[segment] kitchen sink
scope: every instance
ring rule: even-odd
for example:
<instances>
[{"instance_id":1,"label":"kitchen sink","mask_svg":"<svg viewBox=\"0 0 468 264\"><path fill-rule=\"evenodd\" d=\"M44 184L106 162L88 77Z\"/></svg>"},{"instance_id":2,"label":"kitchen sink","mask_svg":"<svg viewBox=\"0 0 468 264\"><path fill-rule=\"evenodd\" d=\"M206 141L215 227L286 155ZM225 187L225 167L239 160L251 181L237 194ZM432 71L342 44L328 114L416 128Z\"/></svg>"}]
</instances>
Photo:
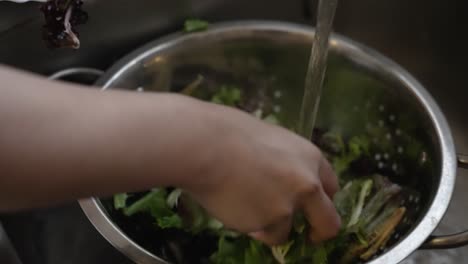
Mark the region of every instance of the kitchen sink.
<instances>
[{"instance_id":1,"label":"kitchen sink","mask_svg":"<svg viewBox=\"0 0 468 264\"><path fill-rule=\"evenodd\" d=\"M45 76L62 69L72 67L92 67L104 70L128 52L153 39L180 29L185 18L194 17L217 21L249 19L262 19L309 23L315 16L316 1L300 0L283 1L279 0L175 0L171 1L155 0L90 0L85 2L90 16L89 23L81 27L82 45L81 50L48 50L42 42L40 36L42 21L37 4L16 4L0 2L0 63L39 73ZM463 31L468 9L466 1L456 0L439 1L431 0L400 0L386 1L362 0L358 1L341 1L336 17L335 28L337 32L380 51L403 66L427 88L441 107L451 126L458 152L468 154L468 89L465 84L467 56L465 39L459 36ZM108 263L123 264L132 262L117 251L95 230L75 202L61 207L9 215L0 215L0 219L19 257L23 264L43 264ZM466 204L468 200L468 172L459 169L456 187L451 206L435 234L456 233L468 228ZM403 263L463 263L468 257L468 247L460 249L417 252ZM0 263L9 264L2 256L0 244ZM4 240L0 231L0 243Z\"/></svg>"}]
</instances>

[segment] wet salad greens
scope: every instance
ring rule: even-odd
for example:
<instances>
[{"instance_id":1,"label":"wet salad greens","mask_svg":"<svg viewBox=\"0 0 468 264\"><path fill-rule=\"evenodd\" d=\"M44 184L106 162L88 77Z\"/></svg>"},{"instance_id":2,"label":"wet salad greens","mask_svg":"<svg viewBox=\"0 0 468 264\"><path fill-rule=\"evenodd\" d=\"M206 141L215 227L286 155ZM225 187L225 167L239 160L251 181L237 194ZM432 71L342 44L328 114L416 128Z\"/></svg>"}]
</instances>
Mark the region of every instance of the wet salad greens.
<instances>
[{"instance_id":1,"label":"wet salad greens","mask_svg":"<svg viewBox=\"0 0 468 264\"><path fill-rule=\"evenodd\" d=\"M203 31L209 28L209 22L199 19L187 19L184 23L184 32L188 33L193 32Z\"/></svg>"},{"instance_id":2,"label":"wet salad greens","mask_svg":"<svg viewBox=\"0 0 468 264\"><path fill-rule=\"evenodd\" d=\"M364 134L345 139L340 134L317 129L313 140L323 151L332 164L339 177L341 189L334 198L334 203L342 219L342 229L337 238L319 245L311 245L307 239L307 222L298 214L291 232L289 242L284 245L271 248L246 236L225 228L222 223L213 218L200 206L180 189L174 188L157 188L142 194L123 193L115 195L113 201L114 209L127 218L150 216L154 230L163 230L168 238L177 233L186 237L207 238L204 249L205 255L197 255L200 259L184 256L186 248L178 239L169 240L165 255L174 263L186 263L189 257L191 263L239 264L276 263L282 264L297 263L319 264L334 263L351 263L369 260L380 251L403 230L408 219L415 216L415 212L408 213L407 206L408 196L414 201L419 199L419 193L391 182L383 173L390 174L404 171L403 165L396 163L391 170L382 170L375 161L377 153L393 153L397 151L392 145L379 144L371 140L386 132L383 126L378 129L370 129ZM246 96L243 90L233 85L224 85L203 99L216 103L238 108L248 112L260 119L274 124L283 125L281 117L267 98L261 94L250 94ZM199 97L197 88L201 81L201 77L188 86L182 93ZM403 139L408 144L414 140L400 132Z\"/></svg>"}]
</instances>

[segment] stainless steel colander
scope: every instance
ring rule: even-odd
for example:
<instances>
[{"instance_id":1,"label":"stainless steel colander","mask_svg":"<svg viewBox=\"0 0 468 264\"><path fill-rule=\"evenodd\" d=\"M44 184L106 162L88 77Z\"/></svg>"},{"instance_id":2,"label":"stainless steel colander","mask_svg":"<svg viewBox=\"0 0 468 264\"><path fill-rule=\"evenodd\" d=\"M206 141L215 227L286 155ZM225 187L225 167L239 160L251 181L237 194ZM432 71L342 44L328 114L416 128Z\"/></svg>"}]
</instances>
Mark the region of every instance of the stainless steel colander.
<instances>
[{"instance_id":1,"label":"stainless steel colander","mask_svg":"<svg viewBox=\"0 0 468 264\"><path fill-rule=\"evenodd\" d=\"M390 144L392 153L380 153L375 156L374 165L391 170L399 170L399 155L410 155L412 143L398 138L403 133L411 134L417 143L427 147L419 155L412 174L404 174L395 180L416 189L422 196L408 196L409 217L404 220L407 228L394 234L392 243L369 263L376 264L399 263L417 249L452 248L468 244L468 233L442 237L431 236L448 207L456 178L457 159L451 132L443 115L437 105L425 89L408 73L390 60L370 49L338 35L334 35L330 41L330 62L319 117L318 126L350 136L372 128L388 127L388 130L373 139L380 144ZM294 126L297 120L303 89L304 76L314 32L312 28L288 23L252 21L217 25L204 32L189 34L177 34L152 42L123 58L103 75L96 84L105 90L117 88L139 91L178 91L193 81L200 74L204 76L204 85L215 88L227 83L233 83L247 90L261 89L275 102L274 109L288 121L288 126ZM112 213L99 198L92 198L79 202L89 219L107 240L137 263L165 263L151 247L126 228L113 221ZM460 157L459 163L466 166L466 157Z\"/></svg>"}]
</instances>

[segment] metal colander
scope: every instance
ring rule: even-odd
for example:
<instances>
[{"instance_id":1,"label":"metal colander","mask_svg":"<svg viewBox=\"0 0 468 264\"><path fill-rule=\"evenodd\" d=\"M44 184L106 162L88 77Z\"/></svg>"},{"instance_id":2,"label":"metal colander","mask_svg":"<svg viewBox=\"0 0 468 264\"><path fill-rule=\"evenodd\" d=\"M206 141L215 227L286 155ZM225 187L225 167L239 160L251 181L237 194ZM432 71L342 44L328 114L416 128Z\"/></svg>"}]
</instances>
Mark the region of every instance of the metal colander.
<instances>
[{"instance_id":1,"label":"metal colander","mask_svg":"<svg viewBox=\"0 0 468 264\"><path fill-rule=\"evenodd\" d=\"M448 206L454 185L456 167L456 158L451 134L444 117L430 96L420 84L401 68L381 55L348 39L334 35L330 41L329 67L317 127L338 132L346 137L381 129L373 139L377 144L388 144L390 152L376 153L366 166L372 166L391 176L393 181L408 187L404 204L410 210L386 247L368 263L375 264L400 262L423 244L427 248L455 247L465 244L468 239L465 234L427 240L440 221ZM139 91L179 91L202 75L204 89L216 89L226 84L234 84L242 88L247 93L260 93L273 102L274 111L280 115L288 127L296 127L303 90L304 77L314 31L308 27L284 23L251 21L214 26L209 31L191 34L178 34L150 43L125 57L105 73L96 83L104 89L118 88ZM81 201L82 208L99 231L116 247L137 263L165 263L154 244L164 239L156 235L152 238L147 231L122 224L105 202L95 198ZM400 157L413 156L411 163Z\"/></svg>"}]
</instances>

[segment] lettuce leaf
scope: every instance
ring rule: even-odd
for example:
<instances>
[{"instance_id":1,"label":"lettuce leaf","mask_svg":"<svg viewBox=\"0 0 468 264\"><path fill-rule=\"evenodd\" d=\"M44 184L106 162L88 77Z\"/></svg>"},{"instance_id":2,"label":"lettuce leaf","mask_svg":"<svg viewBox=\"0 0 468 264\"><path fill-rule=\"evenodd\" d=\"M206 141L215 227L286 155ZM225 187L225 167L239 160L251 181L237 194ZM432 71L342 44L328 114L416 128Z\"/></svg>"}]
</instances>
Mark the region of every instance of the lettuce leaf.
<instances>
[{"instance_id":1,"label":"lettuce leaf","mask_svg":"<svg viewBox=\"0 0 468 264\"><path fill-rule=\"evenodd\" d=\"M184 26L184 30L186 33L202 31L206 30L209 26L209 22L203 20L197 19L189 19L185 21Z\"/></svg>"},{"instance_id":2,"label":"lettuce leaf","mask_svg":"<svg viewBox=\"0 0 468 264\"><path fill-rule=\"evenodd\" d=\"M211 102L214 103L229 106L236 106L241 100L241 91L239 87L232 85L223 85L217 93L212 96Z\"/></svg>"},{"instance_id":3,"label":"lettuce leaf","mask_svg":"<svg viewBox=\"0 0 468 264\"><path fill-rule=\"evenodd\" d=\"M260 242L256 241L244 236L240 238L235 239L231 239L225 236L221 236L218 243L218 250L212 255L210 259L212 263L219 264L240 264L238 263L247 264L256 264L261 263L270 264L274 264L275 262L273 257L270 253L268 248Z\"/></svg>"},{"instance_id":4,"label":"lettuce leaf","mask_svg":"<svg viewBox=\"0 0 468 264\"><path fill-rule=\"evenodd\" d=\"M123 213L128 216L134 215L138 213L149 213L155 220L155 222L159 227L164 229L169 228L183 228L183 222L180 216L170 208L166 200L167 198L167 191L164 189L155 189L150 192L132 204L127 207L120 207L123 205L119 202L119 207L115 209L123 209ZM123 197L122 195L118 195L113 199L120 202Z\"/></svg>"},{"instance_id":5,"label":"lettuce leaf","mask_svg":"<svg viewBox=\"0 0 468 264\"><path fill-rule=\"evenodd\" d=\"M126 193L122 193L114 195L114 208L118 210L118 209L122 209L126 207L126 203L128 196L128 194Z\"/></svg>"}]
</instances>

